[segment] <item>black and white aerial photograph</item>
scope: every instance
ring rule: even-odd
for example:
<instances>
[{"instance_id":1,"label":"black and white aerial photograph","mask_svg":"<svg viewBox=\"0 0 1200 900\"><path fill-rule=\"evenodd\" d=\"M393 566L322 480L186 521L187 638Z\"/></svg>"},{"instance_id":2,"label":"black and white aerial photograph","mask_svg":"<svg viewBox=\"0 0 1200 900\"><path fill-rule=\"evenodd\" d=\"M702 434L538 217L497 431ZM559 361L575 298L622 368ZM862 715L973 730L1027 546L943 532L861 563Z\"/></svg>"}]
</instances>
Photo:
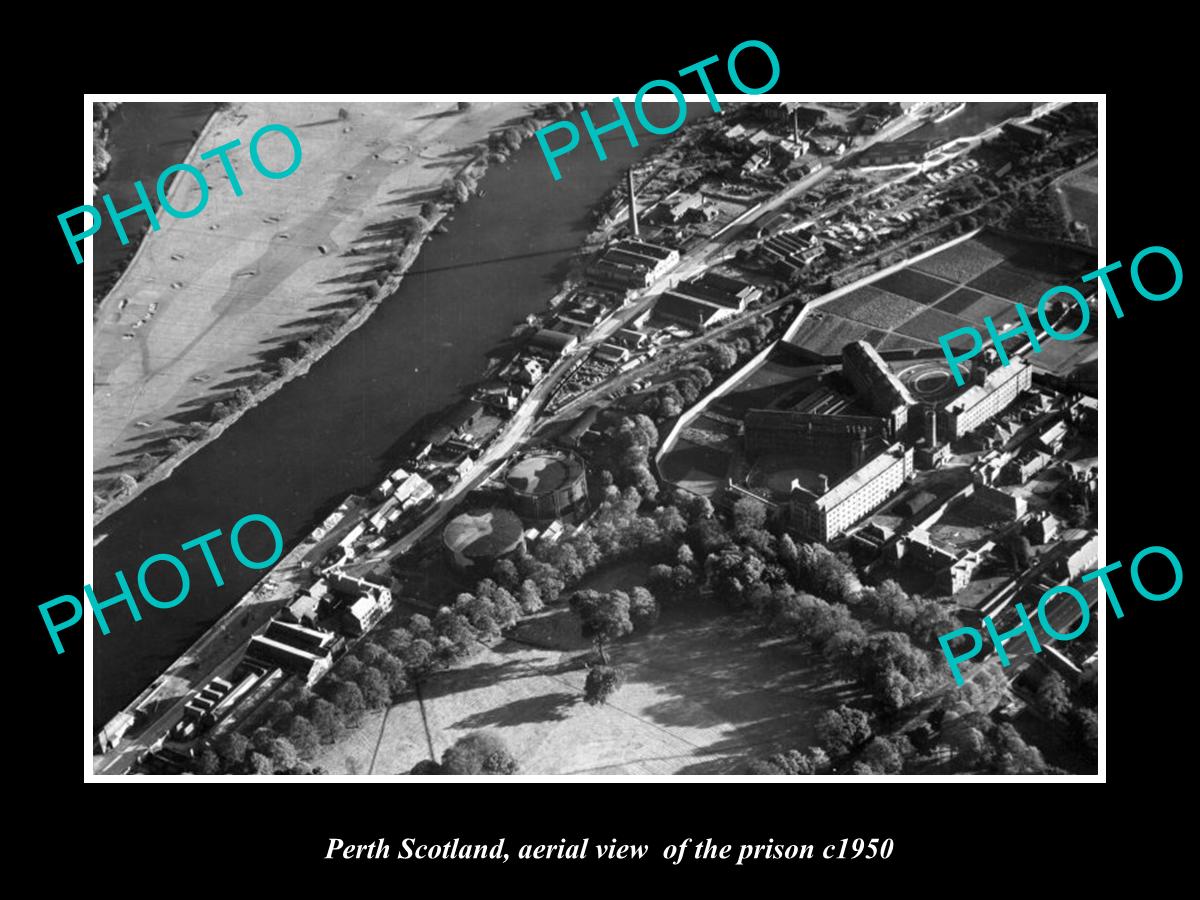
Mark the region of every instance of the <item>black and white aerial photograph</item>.
<instances>
[{"instance_id":1,"label":"black and white aerial photograph","mask_svg":"<svg viewBox=\"0 0 1200 900\"><path fill-rule=\"evenodd\" d=\"M85 658L91 778L305 775L309 778L456 776L615 778L690 776L931 781L953 777L1098 776L1101 580L1082 578L1100 568L1100 316L1102 121L1099 96L1010 100L994 95L818 100L731 88L717 46L716 99L693 76L675 76L687 103L663 89L613 100L304 98L184 101L89 94L93 197L61 219L63 260L91 276L91 567L73 599L38 595L49 653L73 636ZM1112 277L1123 302L1146 317L1170 306L1135 299L1128 261ZM679 69L647 59L605 61L646 79Z\"/></svg>"}]
</instances>

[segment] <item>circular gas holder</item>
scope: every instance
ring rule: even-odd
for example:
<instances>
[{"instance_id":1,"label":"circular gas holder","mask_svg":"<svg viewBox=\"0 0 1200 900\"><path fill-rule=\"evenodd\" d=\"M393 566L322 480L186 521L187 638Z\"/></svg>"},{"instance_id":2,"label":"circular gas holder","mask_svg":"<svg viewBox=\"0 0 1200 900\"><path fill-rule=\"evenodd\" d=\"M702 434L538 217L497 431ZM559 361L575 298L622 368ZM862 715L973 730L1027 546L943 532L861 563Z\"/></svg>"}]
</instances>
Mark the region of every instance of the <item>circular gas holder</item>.
<instances>
[{"instance_id":1,"label":"circular gas holder","mask_svg":"<svg viewBox=\"0 0 1200 900\"><path fill-rule=\"evenodd\" d=\"M917 401L934 403L947 399L960 391L945 360L922 360L910 364L896 372L897 376ZM969 374L968 370L960 364L959 369L965 384Z\"/></svg>"}]
</instances>

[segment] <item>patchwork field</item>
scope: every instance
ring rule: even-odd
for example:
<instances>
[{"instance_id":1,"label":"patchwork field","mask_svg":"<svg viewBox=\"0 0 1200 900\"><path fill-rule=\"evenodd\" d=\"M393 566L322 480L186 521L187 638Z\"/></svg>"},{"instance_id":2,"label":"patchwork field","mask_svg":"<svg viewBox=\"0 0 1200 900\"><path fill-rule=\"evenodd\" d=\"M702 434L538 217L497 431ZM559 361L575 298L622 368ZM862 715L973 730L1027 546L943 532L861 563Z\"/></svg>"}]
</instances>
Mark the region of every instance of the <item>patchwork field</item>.
<instances>
[{"instance_id":1,"label":"patchwork field","mask_svg":"<svg viewBox=\"0 0 1200 900\"><path fill-rule=\"evenodd\" d=\"M811 743L814 718L825 709L851 699L851 688L837 681L818 656L803 651L794 643L770 639L752 619L733 616L715 601L698 601L668 608L653 631L619 643L612 650L613 662L623 670L627 681L609 703L593 708L581 700L588 644L579 637L577 619L559 607L517 628L516 640L505 640L457 669L436 675L422 686L421 695L369 716L346 740L325 749L315 762L335 773L405 774L420 760L440 756L457 739L474 730L492 729L509 745L526 774L643 775L736 773L748 755L763 755Z\"/></svg>"},{"instance_id":2,"label":"patchwork field","mask_svg":"<svg viewBox=\"0 0 1200 900\"><path fill-rule=\"evenodd\" d=\"M824 311L810 314L795 336L794 342L813 352L831 356L839 356L844 345L861 339L877 346L886 333L862 323L853 321L831 313Z\"/></svg>"},{"instance_id":3,"label":"patchwork field","mask_svg":"<svg viewBox=\"0 0 1200 900\"><path fill-rule=\"evenodd\" d=\"M942 279L931 277L910 267L898 271L876 282L875 286L925 304L930 304L953 289L954 285Z\"/></svg>"},{"instance_id":4,"label":"patchwork field","mask_svg":"<svg viewBox=\"0 0 1200 900\"><path fill-rule=\"evenodd\" d=\"M924 309L924 305L915 301L872 285L868 285L830 304L828 314L834 314L884 330L892 330Z\"/></svg>"}]
</instances>

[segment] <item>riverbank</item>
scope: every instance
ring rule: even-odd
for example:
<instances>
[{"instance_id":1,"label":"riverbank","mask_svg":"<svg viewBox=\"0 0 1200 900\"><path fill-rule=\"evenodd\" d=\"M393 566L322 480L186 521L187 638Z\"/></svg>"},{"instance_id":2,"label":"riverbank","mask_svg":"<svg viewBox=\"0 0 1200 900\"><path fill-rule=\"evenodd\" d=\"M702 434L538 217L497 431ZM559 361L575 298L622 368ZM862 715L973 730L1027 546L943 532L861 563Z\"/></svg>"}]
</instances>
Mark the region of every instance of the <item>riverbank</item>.
<instances>
[{"instance_id":1,"label":"riverbank","mask_svg":"<svg viewBox=\"0 0 1200 900\"><path fill-rule=\"evenodd\" d=\"M102 303L95 333L94 450L94 525L164 479L243 414L309 368L363 322L394 291L424 244L455 204L465 202L491 162L507 161L508 153L549 118L523 104L473 104L464 111L453 104L266 104L217 112L197 145L217 146L236 137L245 143L261 123L291 122L305 148L302 166L283 182L251 181L253 170L242 176L245 196L218 204L223 172L201 163L213 188L208 208L193 220L163 219L163 229L146 239L131 264ZM195 206L194 183L186 179L172 186L171 203L181 209ZM325 139L309 139L313 128L325 128Z\"/></svg>"},{"instance_id":2,"label":"riverbank","mask_svg":"<svg viewBox=\"0 0 1200 900\"><path fill-rule=\"evenodd\" d=\"M109 130L107 120L120 104L113 102L97 102L93 106L93 184L97 183L103 179L111 163L111 155L108 149Z\"/></svg>"}]
</instances>

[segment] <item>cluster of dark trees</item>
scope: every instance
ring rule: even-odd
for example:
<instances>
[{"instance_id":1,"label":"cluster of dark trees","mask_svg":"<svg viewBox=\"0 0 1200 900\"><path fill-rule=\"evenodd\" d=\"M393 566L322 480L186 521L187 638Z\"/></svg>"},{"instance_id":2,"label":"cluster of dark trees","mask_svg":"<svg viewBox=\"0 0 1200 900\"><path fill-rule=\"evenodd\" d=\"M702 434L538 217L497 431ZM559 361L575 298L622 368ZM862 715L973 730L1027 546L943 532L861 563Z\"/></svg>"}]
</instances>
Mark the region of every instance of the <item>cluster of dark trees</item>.
<instances>
[{"instance_id":1,"label":"cluster of dark trees","mask_svg":"<svg viewBox=\"0 0 1200 900\"><path fill-rule=\"evenodd\" d=\"M661 425L673 419L698 400L721 376L761 350L771 339L776 328L776 318L765 315L756 315L748 320L746 326L716 338L671 373L671 379L652 393L639 399L637 409ZM774 294L778 289L772 288L770 293ZM786 320L779 316L778 321Z\"/></svg>"},{"instance_id":2,"label":"cluster of dark trees","mask_svg":"<svg viewBox=\"0 0 1200 900\"><path fill-rule=\"evenodd\" d=\"M310 757L315 750L315 737L311 748L302 734L300 744L278 734L270 728L260 728L249 738L238 732L226 732L212 745L202 750L199 762L199 773L204 774L250 774L261 775L282 774L303 775L328 773L321 767L311 767L303 760ZM302 752L300 746L307 752Z\"/></svg>"},{"instance_id":3,"label":"cluster of dark trees","mask_svg":"<svg viewBox=\"0 0 1200 900\"><path fill-rule=\"evenodd\" d=\"M514 775L519 769L518 762L503 740L493 732L481 731L466 735L445 751L440 764L432 760L425 760L417 764L409 774L420 775Z\"/></svg>"},{"instance_id":4,"label":"cluster of dark trees","mask_svg":"<svg viewBox=\"0 0 1200 900\"><path fill-rule=\"evenodd\" d=\"M1036 709L1048 720L1062 730L1073 743L1083 745L1094 760L1098 753L1098 720L1096 710L1096 681L1086 678L1078 689L1072 690L1065 680L1055 672L1051 672L1039 684L1035 699Z\"/></svg>"}]
</instances>

